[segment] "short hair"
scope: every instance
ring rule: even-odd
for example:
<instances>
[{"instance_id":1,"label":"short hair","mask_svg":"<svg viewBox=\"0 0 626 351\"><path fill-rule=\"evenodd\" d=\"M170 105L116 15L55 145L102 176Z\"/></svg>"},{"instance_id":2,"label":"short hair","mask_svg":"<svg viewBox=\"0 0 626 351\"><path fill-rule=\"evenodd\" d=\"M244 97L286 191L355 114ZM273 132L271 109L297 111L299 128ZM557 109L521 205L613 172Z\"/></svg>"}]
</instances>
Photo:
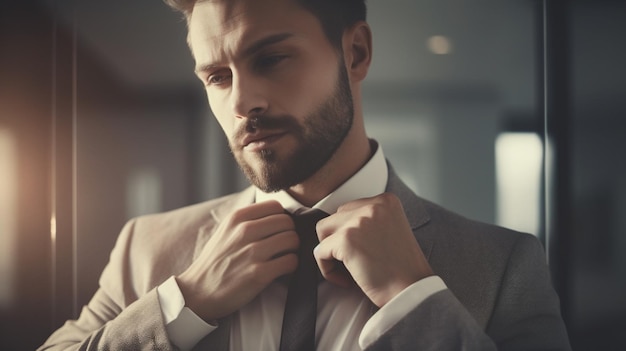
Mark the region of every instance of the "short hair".
<instances>
[{"instance_id":1,"label":"short hair","mask_svg":"<svg viewBox=\"0 0 626 351\"><path fill-rule=\"evenodd\" d=\"M366 20L366 7L365 0L291 0L296 2L301 6L313 14L319 21L326 36L332 45L338 50L342 50L342 36L344 31L349 28L357 22ZM189 23L195 3L203 0L164 0L166 4L176 10L181 12Z\"/></svg>"}]
</instances>

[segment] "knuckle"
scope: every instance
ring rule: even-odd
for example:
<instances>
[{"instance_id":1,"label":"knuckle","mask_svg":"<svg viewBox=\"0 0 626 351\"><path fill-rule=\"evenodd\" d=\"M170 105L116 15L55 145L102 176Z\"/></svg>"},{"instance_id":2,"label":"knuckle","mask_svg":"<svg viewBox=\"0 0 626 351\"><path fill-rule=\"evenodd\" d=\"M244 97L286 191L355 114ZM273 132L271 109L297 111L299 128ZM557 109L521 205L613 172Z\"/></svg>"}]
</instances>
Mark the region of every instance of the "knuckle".
<instances>
[{"instance_id":1,"label":"knuckle","mask_svg":"<svg viewBox=\"0 0 626 351\"><path fill-rule=\"evenodd\" d=\"M384 203L385 203L387 207L394 209L401 207L401 203L400 200L395 194L386 192L388 193L383 194Z\"/></svg>"},{"instance_id":2,"label":"knuckle","mask_svg":"<svg viewBox=\"0 0 626 351\"><path fill-rule=\"evenodd\" d=\"M278 201L274 200L268 200L270 201L263 202L259 204L264 207L265 210L271 213L276 214L284 211L283 207L282 206Z\"/></svg>"},{"instance_id":3,"label":"knuckle","mask_svg":"<svg viewBox=\"0 0 626 351\"><path fill-rule=\"evenodd\" d=\"M380 199L384 201L382 202L386 202L393 201L394 195L389 192L385 192L380 195Z\"/></svg>"},{"instance_id":4,"label":"knuckle","mask_svg":"<svg viewBox=\"0 0 626 351\"><path fill-rule=\"evenodd\" d=\"M380 215L382 208L380 204L376 203L368 203L368 204L362 207L357 218L359 225L364 225L368 223L370 219L375 218Z\"/></svg>"},{"instance_id":5,"label":"knuckle","mask_svg":"<svg viewBox=\"0 0 626 351\"><path fill-rule=\"evenodd\" d=\"M278 201L274 201L273 208L276 213L285 213L285 209L283 207Z\"/></svg>"},{"instance_id":6,"label":"knuckle","mask_svg":"<svg viewBox=\"0 0 626 351\"><path fill-rule=\"evenodd\" d=\"M358 217L356 220L356 227L360 228L365 227L366 227L370 224L371 220L374 216L374 215L373 211L368 211L368 212L366 215ZM349 228L352 229L354 228Z\"/></svg>"},{"instance_id":7,"label":"knuckle","mask_svg":"<svg viewBox=\"0 0 626 351\"><path fill-rule=\"evenodd\" d=\"M268 281L268 277L267 271L264 266L260 263L254 263L249 266L249 269L250 279L259 284L263 284L267 282Z\"/></svg>"},{"instance_id":8,"label":"knuckle","mask_svg":"<svg viewBox=\"0 0 626 351\"><path fill-rule=\"evenodd\" d=\"M347 206L347 203L343 203L345 204L342 204L338 207L337 212L341 212L345 210Z\"/></svg>"},{"instance_id":9,"label":"knuckle","mask_svg":"<svg viewBox=\"0 0 626 351\"><path fill-rule=\"evenodd\" d=\"M253 229L253 225L249 222L242 222L237 225L237 230L240 234L241 235L245 235L249 234L252 230Z\"/></svg>"},{"instance_id":10,"label":"knuckle","mask_svg":"<svg viewBox=\"0 0 626 351\"><path fill-rule=\"evenodd\" d=\"M359 241L360 237L359 230L356 228L348 228L345 232L343 236L343 241L344 243L347 247L351 247Z\"/></svg>"},{"instance_id":11,"label":"knuckle","mask_svg":"<svg viewBox=\"0 0 626 351\"><path fill-rule=\"evenodd\" d=\"M230 214L229 219L228 219L231 224L235 224L240 222L243 221L246 212L246 208L241 208L234 211Z\"/></svg>"},{"instance_id":12,"label":"knuckle","mask_svg":"<svg viewBox=\"0 0 626 351\"><path fill-rule=\"evenodd\" d=\"M363 206L361 210L361 214L360 218L372 218L378 215L378 214L381 210L382 206L383 207L381 203L377 202L371 202Z\"/></svg>"},{"instance_id":13,"label":"knuckle","mask_svg":"<svg viewBox=\"0 0 626 351\"><path fill-rule=\"evenodd\" d=\"M259 251L257 247L258 246L253 243L248 245L247 245L245 250L246 252L246 256L251 259L253 259L257 257L258 255L258 251Z\"/></svg>"}]
</instances>

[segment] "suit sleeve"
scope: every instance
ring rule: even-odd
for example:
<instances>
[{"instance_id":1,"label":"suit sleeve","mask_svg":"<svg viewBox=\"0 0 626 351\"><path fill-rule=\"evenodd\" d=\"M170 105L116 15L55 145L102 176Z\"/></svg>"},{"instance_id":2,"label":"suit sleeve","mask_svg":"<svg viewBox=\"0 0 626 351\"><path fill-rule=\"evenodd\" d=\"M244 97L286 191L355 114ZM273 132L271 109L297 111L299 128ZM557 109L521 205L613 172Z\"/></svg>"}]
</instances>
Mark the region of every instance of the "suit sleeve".
<instances>
[{"instance_id":1,"label":"suit sleeve","mask_svg":"<svg viewBox=\"0 0 626 351\"><path fill-rule=\"evenodd\" d=\"M558 297L553 288L543 248L537 239L529 235L524 235L518 239L510 256L507 268L504 274L498 298L486 332L497 342L499 349L504 350L571 350L566 329L560 313L560 305Z\"/></svg>"},{"instance_id":2,"label":"suit sleeve","mask_svg":"<svg viewBox=\"0 0 626 351\"><path fill-rule=\"evenodd\" d=\"M566 330L561 317L558 298L552 287L548 270L541 245L533 236L525 235L518 239L511 252L501 283L492 314L486 330L483 330L451 291L447 289L435 294L424 301L368 348L367 351L388 350L404 351L409 350L527 350L571 350Z\"/></svg>"},{"instance_id":3,"label":"suit sleeve","mask_svg":"<svg viewBox=\"0 0 626 351\"><path fill-rule=\"evenodd\" d=\"M124 228L111 254L110 261L104 270L100 279L100 287L91 300L82 310L78 319L68 321L48 338L46 342L37 350L174 350L168 339L159 303L158 295L155 288L139 297L138 288L131 278L133 272L130 252L132 251L134 222L130 221Z\"/></svg>"},{"instance_id":4,"label":"suit sleeve","mask_svg":"<svg viewBox=\"0 0 626 351\"><path fill-rule=\"evenodd\" d=\"M467 350L496 350L494 343L483 331L468 312L454 296L450 290L446 289L431 296L424 301L415 309L410 312L386 333L370 346L366 351L377 351L390 350L399 351L418 350L422 351Z\"/></svg>"}]
</instances>

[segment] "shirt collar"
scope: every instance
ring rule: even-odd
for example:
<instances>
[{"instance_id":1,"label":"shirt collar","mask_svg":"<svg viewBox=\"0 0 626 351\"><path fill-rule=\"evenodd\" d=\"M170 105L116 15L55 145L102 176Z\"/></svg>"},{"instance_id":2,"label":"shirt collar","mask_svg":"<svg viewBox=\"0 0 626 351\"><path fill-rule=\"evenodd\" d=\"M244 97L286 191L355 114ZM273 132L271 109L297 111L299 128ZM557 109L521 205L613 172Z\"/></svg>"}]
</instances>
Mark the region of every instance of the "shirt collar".
<instances>
[{"instance_id":1,"label":"shirt collar","mask_svg":"<svg viewBox=\"0 0 626 351\"><path fill-rule=\"evenodd\" d=\"M372 143L376 150L371 158L361 169L334 191L314 205L313 208L318 209L330 214L335 213L339 207L343 204L357 199L370 197L378 195L385 191L388 178L388 171L382 147L375 142ZM283 190L273 193L266 193L257 188L256 191L256 202L261 202L269 200L276 200L288 211L292 213L305 211L307 208L291 197L287 192Z\"/></svg>"}]
</instances>

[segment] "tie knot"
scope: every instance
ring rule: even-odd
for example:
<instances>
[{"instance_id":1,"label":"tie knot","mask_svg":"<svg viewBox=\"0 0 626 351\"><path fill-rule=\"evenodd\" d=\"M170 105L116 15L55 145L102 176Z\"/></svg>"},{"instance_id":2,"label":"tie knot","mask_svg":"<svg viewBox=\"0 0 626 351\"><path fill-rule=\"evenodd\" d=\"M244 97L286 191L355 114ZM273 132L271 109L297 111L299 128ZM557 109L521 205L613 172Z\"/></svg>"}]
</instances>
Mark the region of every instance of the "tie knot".
<instances>
[{"instance_id":1,"label":"tie knot","mask_svg":"<svg viewBox=\"0 0 626 351\"><path fill-rule=\"evenodd\" d=\"M301 236L306 235L311 232L315 233L315 228L318 221L330 215L325 212L318 209L313 209L300 214L292 214L297 233Z\"/></svg>"}]
</instances>

